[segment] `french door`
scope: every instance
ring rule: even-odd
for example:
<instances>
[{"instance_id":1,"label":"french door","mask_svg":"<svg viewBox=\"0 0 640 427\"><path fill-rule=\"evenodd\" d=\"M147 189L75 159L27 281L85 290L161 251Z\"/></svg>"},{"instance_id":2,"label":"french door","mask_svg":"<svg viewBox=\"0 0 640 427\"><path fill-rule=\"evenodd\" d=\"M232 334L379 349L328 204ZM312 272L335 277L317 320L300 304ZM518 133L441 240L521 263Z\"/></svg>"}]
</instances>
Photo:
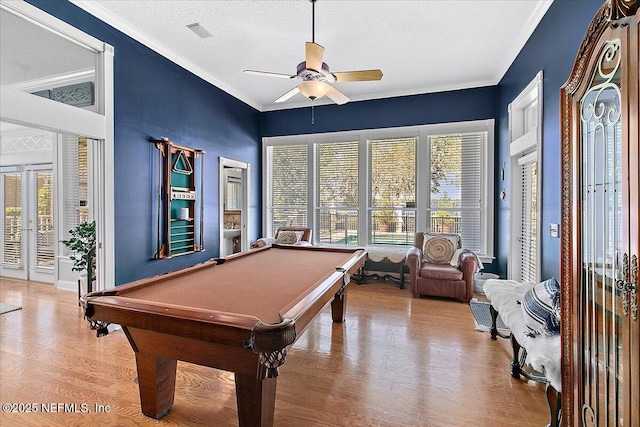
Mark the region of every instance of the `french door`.
<instances>
[{"instance_id":1,"label":"french door","mask_svg":"<svg viewBox=\"0 0 640 427\"><path fill-rule=\"evenodd\" d=\"M0 188L2 188L2 195L0 214L0 230L2 234L2 246L0 250L0 275L19 279L54 283L55 253L56 246L54 224L54 177L52 165L48 164L0 168Z\"/></svg>"}]
</instances>

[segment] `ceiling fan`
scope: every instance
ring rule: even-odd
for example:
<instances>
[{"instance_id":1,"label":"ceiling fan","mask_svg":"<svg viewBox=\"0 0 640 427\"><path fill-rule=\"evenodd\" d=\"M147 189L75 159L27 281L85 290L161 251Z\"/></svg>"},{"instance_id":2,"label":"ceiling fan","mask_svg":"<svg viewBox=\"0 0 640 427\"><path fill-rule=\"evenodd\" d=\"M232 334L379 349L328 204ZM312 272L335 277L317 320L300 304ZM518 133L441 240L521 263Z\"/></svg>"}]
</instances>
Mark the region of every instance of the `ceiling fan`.
<instances>
[{"instance_id":1,"label":"ceiling fan","mask_svg":"<svg viewBox=\"0 0 640 427\"><path fill-rule=\"evenodd\" d=\"M340 72L330 72L329 66L323 62L324 47L315 43L315 0L309 0L312 4L312 42L306 42L305 48L306 54L305 60L297 65L296 75L250 70L244 70L244 73L273 77L302 80L298 85L274 101L277 103L284 102L299 93L312 100L326 96L339 105L347 103L350 99L329 83L359 81L371 81L380 80L383 75L381 70L377 69Z\"/></svg>"}]
</instances>

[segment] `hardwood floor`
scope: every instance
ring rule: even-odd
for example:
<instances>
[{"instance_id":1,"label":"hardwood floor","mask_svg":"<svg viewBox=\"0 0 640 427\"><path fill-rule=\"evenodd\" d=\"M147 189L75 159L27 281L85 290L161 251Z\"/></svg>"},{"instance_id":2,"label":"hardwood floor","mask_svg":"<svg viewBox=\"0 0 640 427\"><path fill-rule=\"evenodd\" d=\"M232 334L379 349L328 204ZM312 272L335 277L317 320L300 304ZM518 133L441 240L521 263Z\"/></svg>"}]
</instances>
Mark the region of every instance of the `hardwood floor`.
<instances>
[{"instance_id":1,"label":"hardwood floor","mask_svg":"<svg viewBox=\"0 0 640 427\"><path fill-rule=\"evenodd\" d=\"M278 381L274 425L295 427L310 426L544 426L549 422L544 385L511 378L509 367L511 353L508 340L491 341L488 333L475 331L475 323L467 304L449 300L411 298L410 290L401 290L388 283L350 284L345 324L332 324L330 310L326 307L290 351ZM144 417L140 411L134 354L121 330L98 339L82 317L75 292L59 290L47 285L0 278L0 302L7 304L21 305L23 309L0 315L0 399L3 405L0 421L1 426L127 426L131 425L148 426L237 426L234 379L231 373L179 362L173 410L160 421ZM7 403L28 404L19 409L35 409L36 413L5 413Z\"/></svg>"}]
</instances>

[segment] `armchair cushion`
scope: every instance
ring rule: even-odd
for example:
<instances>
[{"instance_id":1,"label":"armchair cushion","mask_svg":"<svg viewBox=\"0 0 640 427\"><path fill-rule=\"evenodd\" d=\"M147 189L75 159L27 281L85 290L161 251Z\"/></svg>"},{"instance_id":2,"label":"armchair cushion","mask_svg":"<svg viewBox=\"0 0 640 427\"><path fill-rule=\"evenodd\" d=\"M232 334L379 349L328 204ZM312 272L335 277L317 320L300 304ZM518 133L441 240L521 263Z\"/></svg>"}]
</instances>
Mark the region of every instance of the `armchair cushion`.
<instances>
[{"instance_id":1,"label":"armchair cushion","mask_svg":"<svg viewBox=\"0 0 640 427\"><path fill-rule=\"evenodd\" d=\"M449 265L445 264L423 263L422 267L420 271L420 277L433 279L440 280L463 280L463 272L457 268L453 268Z\"/></svg>"},{"instance_id":2,"label":"armchair cushion","mask_svg":"<svg viewBox=\"0 0 640 427\"><path fill-rule=\"evenodd\" d=\"M252 243L250 248L257 248L276 243L281 244L290 244L302 246L312 246L311 239L312 230L307 227L287 226L289 227L281 227L276 230L276 234L274 238L263 237Z\"/></svg>"},{"instance_id":3,"label":"armchair cushion","mask_svg":"<svg viewBox=\"0 0 640 427\"><path fill-rule=\"evenodd\" d=\"M423 235L422 249L424 262L439 264L444 264L449 263L457 248L458 250L460 243L459 235L454 234L442 234L428 233L428 232Z\"/></svg>"},{"instance_id":4,"label":"armchair cushion","mask_svg":"<svg viewBox=\"0 0 640 427\"><path fill-rule=\"evenodd\" d=\"M276 239L276 243L283 244L293 244L298 242L299 240L296 235L297 234L293 231L280 231Z\"/></svg>"},{"instance_id":5,"label":"armchair cushion","mask_svg":"<svg viewBox=\"0 0 640 427\"><path fill-rule=\"evenodd\" d=\"M275 237L276 239L283 233L292 232L295 234L296 240L292 243L300 242L304 241L305 242L311 243L311 238L312 232L311 228L306 227L290 226L282 227L277 229Z\"/></svg>"}]
</instances>

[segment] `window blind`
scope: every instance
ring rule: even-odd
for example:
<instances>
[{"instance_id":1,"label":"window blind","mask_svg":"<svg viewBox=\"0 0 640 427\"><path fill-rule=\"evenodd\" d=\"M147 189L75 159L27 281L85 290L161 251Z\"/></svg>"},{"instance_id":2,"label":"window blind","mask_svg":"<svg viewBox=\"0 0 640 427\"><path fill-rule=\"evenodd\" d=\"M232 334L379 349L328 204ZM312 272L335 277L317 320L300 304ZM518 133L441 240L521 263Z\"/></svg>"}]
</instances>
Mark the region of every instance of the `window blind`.
<instances>
[{"instance_id":1,"label":"window blind","mask_svg":"<svg viewBox=\"0 0 640 427\"><path fill-rule=\"evenodd\" d=\"M267 218L266 222L267 228L267 236L274 236L277 229L283 226L306 226L307 220L308 186L308 153L307 144L299 145L276 145L267 147L266 154L266 174Z\"/></svg>"},{"instance_id":2,"label":"window blind","mask_svg":"<svg viewBox=\"0 0 640 427\"><path fill-rule=\"evenodd\" d=\"M315 242L331 244L384 245L412 245L416 231L458 232L463 235L465 247L473 250L480 256L493 257L493 188L489 186L493 177L493 134L493 120L480 122L387 129L379 129L265 138L263 167L265 235L272 237L277 226L311 223ZM433 168L433 184L431 166L432 159L440 163ZM290 193L304 195L296 199Z\"/></svg>"},{"instance_id":3,"label":"window blind","mask_svg":"<svg viewBox=\"0 0 640 427\"><path fill-rule=\"evenodd\" d=\"M415 230L416 171L416 151L417 137L377 139L369 141L369 181L370 185L369 216L370 244L409 244L413 242Z\"/></svg>"},{"instance_id":4,"label":"window blind","mask_svg":"<svg viewBox=\"0 0 640 427\"><path fill-rule=\"evenodd\" d=\"M63 203L64 216L63 219L63 238L67 240L70 236L68 231L89 220L88 193L88 154L87 139L64 133L63 138L63 174L65 186L64 188ZM63 254L68 255L68 250L65 246Z\"/></svg>"},{"instance_id":5,"label":"window blind","mask_svg":"<svg viewBox=\"0 0 640 427\"><path fill-rule=\"evenodd\" d=\"M431 232L460 234L464 247L483 255L487 250L483 247L484 225L487 206L485 201L486 185L485 177L487 132L475 132L471 133L429 136L430 184L429 223L427 227Z\"/></svg>"},{"instance_id":6,"label":"window blind","mask_svg":"<svg viewBox=\"0 0 640 427\"><path fill-rule=\"evenodd\" d=\"M522 173L521 178L522 197L521 202L522 207L521 222L521 234L520 238L521 256L520 281L529 283L537 281L536 261L537 227L537 161L531 161L520 165Z\"/></svg>"},{"instance_id":7,"label":"window blind","mask_svg":"<svg viewBox=\"0 0 640 427\"><path fill-rule=\"evenodd\" d=\"M358 141L348 142L319 143L315 145L316 171L316 190L317 198L315 228L314 233L318 241L322 243L349 244L358 245L358 239Z\"/></svg>"},{"instance_id":8,"label":"window blind","mask_svg":"<svg viewBox=\"0 0 640 427\"><path fill-rule=\"evenodd\" d=\"M50 170L34 171L31 182L30 201L31 205L36 207L35 215L35 223L30 225L33 239L31 242L35 250L30 250L31 261L31 265L42 267L53 268L54 264L55 238L54 240L54 210L53 187L53 172Z\"/></svg>"},{"instance_id":9,"label":"window blind","mask_svg":"<svg viewBox=\"0 0 640 427\"><path fill-rule=\"evenodd\" d=\"M23 213L22 198L22 172L15 172L13 173L4 173L1 175L4 196L3 197L3 203L4 211L2 227L3 242L2 263L16 267L22 266L22 217Z\"/></svg>"}]
</instances>

